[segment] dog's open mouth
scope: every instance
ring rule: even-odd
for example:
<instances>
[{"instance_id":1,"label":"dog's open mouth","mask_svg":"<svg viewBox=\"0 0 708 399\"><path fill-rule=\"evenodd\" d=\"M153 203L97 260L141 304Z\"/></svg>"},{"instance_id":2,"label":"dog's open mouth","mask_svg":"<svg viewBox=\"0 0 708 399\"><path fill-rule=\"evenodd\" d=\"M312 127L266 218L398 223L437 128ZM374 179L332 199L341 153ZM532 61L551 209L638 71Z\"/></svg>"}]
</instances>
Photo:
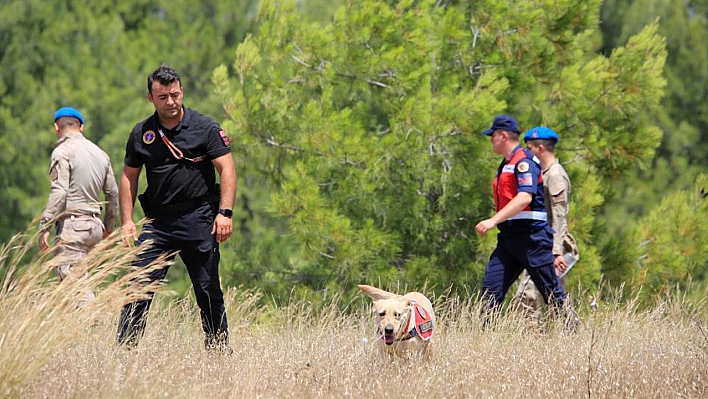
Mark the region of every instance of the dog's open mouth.
<instances>
[{"instance_id":1,"label":"dog's open mouth","mask_svg":"<svg viewBox=\"0 0 708 399\"><path fill-rule=\"evenodd\" d=\"M392 335L385 334L383 338L384 338L384 343L385 341L386 345L391 345L393 344L395 339L394 340L394 335L390 334Z\"/></svg>"}]
</instances>

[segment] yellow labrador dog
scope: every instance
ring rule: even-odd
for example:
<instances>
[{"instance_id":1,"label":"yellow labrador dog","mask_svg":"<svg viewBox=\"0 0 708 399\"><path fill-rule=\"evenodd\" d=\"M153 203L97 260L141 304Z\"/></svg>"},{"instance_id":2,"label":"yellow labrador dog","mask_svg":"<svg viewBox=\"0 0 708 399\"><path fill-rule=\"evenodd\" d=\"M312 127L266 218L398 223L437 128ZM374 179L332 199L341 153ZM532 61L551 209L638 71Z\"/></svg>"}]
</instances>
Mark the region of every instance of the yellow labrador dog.
<instances>
[{"instance_id":1,"label":"yellow labrador dog","mask_svg":"<svg viewBox=\"0 0 708 399\"><path fill-rule=\"evenodd\" d=\"M432 305L429 299L421 293L411 292L404 295L399 295L367 285L357 285L361 290L373 300L377 328L379 347L381 354L398 355L403 355L407 353L418 353L428 360L432 355L432 338L436 321Z\"/></svg>"}]
</instances>

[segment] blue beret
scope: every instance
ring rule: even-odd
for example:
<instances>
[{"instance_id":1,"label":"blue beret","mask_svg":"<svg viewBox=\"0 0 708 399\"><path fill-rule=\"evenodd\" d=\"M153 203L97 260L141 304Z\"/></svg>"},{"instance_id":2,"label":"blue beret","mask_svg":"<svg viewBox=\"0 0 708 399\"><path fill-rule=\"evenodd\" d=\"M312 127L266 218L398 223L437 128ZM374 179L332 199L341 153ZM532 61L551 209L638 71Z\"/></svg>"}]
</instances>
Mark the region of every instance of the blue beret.
<instances>
[{"instance_id":1,"label":"blue beret","mask_svg":"<svg viewBox=\"0 0 708 399\"><path fill-rule=\"evenodd\" d=\"M540 139L552 140L555 144L559 141L559 137L555 131L549 128L541 126L537 126L530 129L524 134L524 142L531 140Z\"/></svg>"},{"instance_id":2,"label":"blue beret","mask_svg":"<svg viewBox=\"0 0 708 399\"><path fill-rule=\"evenodd\" d=\"M54 113L54 121L62 117L73 117L79 120L83 126L84 120L80 112L76 109L72 107L63 107L59 109Z\"/></svg>"},{"instance_id":3,"label":"blue beret","mask_svg":"<svg viewBox=\"0 0 708 399\"><path fill-rule=\"evenodd\" d=\"M482 134L489 136L496 130L502 130L510 132L520 133L516 120L512 117L507 115L499 115L495 117L495 118L491 127L483 131Z\"/></svg>"}]
</instances>

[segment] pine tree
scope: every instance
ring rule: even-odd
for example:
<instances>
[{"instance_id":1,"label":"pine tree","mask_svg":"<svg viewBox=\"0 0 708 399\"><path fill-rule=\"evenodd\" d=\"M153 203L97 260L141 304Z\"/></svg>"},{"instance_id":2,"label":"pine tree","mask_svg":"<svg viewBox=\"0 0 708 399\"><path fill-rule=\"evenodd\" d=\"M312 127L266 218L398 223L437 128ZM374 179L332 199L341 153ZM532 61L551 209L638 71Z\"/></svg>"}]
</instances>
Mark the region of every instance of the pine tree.
<instances>
[{"instance_id":1,"label":"pine tree","mask_svg":"<svg viewBox=\"0 0 708 399\"><path fill-rule=\"evenodd\" d=\"M621 248L617 238L598 240L597 244L608 256L603 268L615 284L633 281L643 284L644 293L662 292L668 284L688 276L681 273L669 272L663 269L676 261L685 265L676 269L684 272L689 265L704 262L695 251L680 251L672 254L679 256L664 265L651 265L657 256L645 257L647 253L667 250L652 247L660 242L673 248L682 248L684 239L680 234L673 237L675 244L668 244L667 237L652 239L644 235L649 231L663 235L653 224L662 225L660 218L674 211L666 205L677 206L676 210L686 209L686 205L678 205L694 195L708 149L706 143L708 128L706 117L706 82L708 78L708 49L704 43L708 33L708 3L703 0L691 1L661 0L639 1L606 1L603 7L603 51L608 52L623 44L646 24L658 21L659 33L666 37L667 58L665 72L667 83L666 94L659 108L647 115L651 122L662 130L663 137L654 162L637 164L622 177L608 185L608 202L602 213L607 222L607 237L622 237ZM706 216L701 207L692 207L692 219L704 220ZM645 274L637 280L633 279L635 269ZM637 254L637 258L624 256L621 252ZM628 273L616 273L616 269L627 269ZM677 215L678 220L687 221Z\"/></svg>"},{"instance_id":2,"label":"pine tree","mask_svg":"<svg viewBox=\"0 0 708 399\"><path fill-rule=\"evenodd\" d=\"M297 13L293 2L262 1L258 15L259 30L239 45L231 72L226 66L217 69L214 79L231 120L229 129L243 133L236 138L252 171L273 184L272 211L288 219L292 233L305 252L290 272L298 286L311 289L348 288L357 282L397 283L412 287L427 284L464 290L477 286L494 239L475 236L473 225L490 214L492 206L490 182L499 159L491 153L488 141L481 133L497 113L513 113L523 126L546 125L557 129L563 139L560 155L574 178L571 230L580 239L583 258L575 283L590 288L600 280L601 258L593 246L596 225L595 210L604 201L604 183L634 164L651 161L662 133L650 123L647 112L657 107L665 85L662 73L666 52L656 24L650 25L608 56L598 56L593 52L598 30L599 1L510 2L376 1L351 2L338 10L332 22L308 23Z\"/></svg>"}]
</instances>

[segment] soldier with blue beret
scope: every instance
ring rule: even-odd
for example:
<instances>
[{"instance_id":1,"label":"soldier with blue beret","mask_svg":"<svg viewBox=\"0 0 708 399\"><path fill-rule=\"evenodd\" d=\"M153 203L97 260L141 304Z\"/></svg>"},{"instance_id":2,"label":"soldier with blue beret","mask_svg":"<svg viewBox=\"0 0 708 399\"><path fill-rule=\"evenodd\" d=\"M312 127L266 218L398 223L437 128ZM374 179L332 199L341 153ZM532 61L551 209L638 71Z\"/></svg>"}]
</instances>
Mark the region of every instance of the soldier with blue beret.
<instances>
[{"instance_id":1,"label":"soldier with blue beret","mask_svg":"<svg viewBox=\"0 0 708 399\"><path fill-rule=\"evenodd\" d=\"M57 138L51 157L49 173L51 187L46 207L41 216L40 225L39 246L43 251L50 248L49 239L51 226L55 227L57 245L53 253L59 261L59 265L54 269L60 282L68 277L74 267L82 259L104 238L114 230L118 211L118 189L109 157L105 152L83 135L85 118L75 107L61 107L53 115L55 133ZM82 294L81 305L96 298L90 288L84 288ZM101 220L102 210L105 214Z\"/></svg>"},{"instance_id":2,"label":"soldier with blue beret","mask_svg":"<svg viewBox=\"0 0 708 399\"><path fill-rule=\"evenodd\" d=\"M567 218L571 187L570 180L565 170L555 156L555 147L559 140L558 134L552 129L542 126L535 126L524 133L524 140L530 152L541 161L544 191L544 204L548 217L548 221L554 233L552 250L556 275L560 278L561 285L565 288L565 275L578 259L579 254L576 242L573 236L568 232ZM525 270L521 277L516 297L521 307L533 322L540 325L542 321L542 308L543 304L542 295L532 280L530 274Z\"/></svg>"}]
</instances>

